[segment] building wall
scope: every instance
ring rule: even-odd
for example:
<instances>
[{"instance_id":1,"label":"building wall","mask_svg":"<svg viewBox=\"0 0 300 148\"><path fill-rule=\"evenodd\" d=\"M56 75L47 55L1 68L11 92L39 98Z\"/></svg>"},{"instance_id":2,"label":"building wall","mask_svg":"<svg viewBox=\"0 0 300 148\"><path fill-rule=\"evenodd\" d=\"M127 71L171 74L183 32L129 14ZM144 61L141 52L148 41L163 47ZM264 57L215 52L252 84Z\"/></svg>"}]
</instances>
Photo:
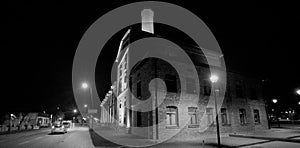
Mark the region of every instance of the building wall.
<instances>
[{"instance_id":1,"label":"building wall","mask_svg":"<svg viewBox=\"0 0 300 148\"><path fill-rule=\"evenodd\" d=\"M208 121L203 119L201 124L200 121L201 118L206 115L206 107L210 107L213 108L213 120L215 117L214 106L207 103L212 95L206 97L203 93L203 81L207 81L211 71L205 67L198 67L196 68L201 86L197 86L198 92L195 93L189 93L185 91L186 83L185 78L191 75L188 64L184 66L188 69L181 75L176 75L177 87L178 91L182 90L182 100L178 100L180 94L167 92L164 83L159 83L158 88L158 93L166 94L166 98L160 98L157 100L164 100L162 104L159 107L159 138L162 139L178 132L175 137L197 136L204 133L194 129L199 128L200 124L206 125L210 123L203 123ZM222 108L226 108L228 124L222 125L222 119L219 111L219 115L220 131L224 133L233 132L267 129L267 119L259 81L249 78L244 77L238 74L232 73L226 73L228 77L222 79L226 81L227 78L227 87L229 94L225 98L222 104ZM151 96L151 90L153 91L152 94L154 94L153 88L149 88L149 84L155 76L154 64L154 60L149 60L140 68L132 74L132 91L136 96L137 88L137 82L142 81L142 96L154 100L156 99ZM166 127L166 106L176 106L178 110L178 127ZM162 61L158 61L157 71L156 76L163 79L166 74L174 74L174 70L167 65ZM188 107L197 107L197 119L199 126L191 126L186 122L189 120ZM133 129L133 134L142 135L146 133L154 139L156 134L155 127L149 127L153 129L151 134L142 130L138 131L141 128ZM240 82L241 80L242 82L243 94L245 95L241 98L236 95L236 83ZM246 123L242 125L240 122L240 116L239 109L245 109L246 113ZM260 123L254 123L254 115L253 110L255 109L259 110ZM216 128L214 123L204 132L215 132ZM256 98L251 98L251 89L255 89ZM179 86L180 82L179 77L183 80L182 88ZM220 95L224 95L226 90L220 90ZM225 81L219 81L219 85L225 85ZM224 73L220 70L215 69L220 74ZM137 117L133 116L133 120L137 122ZM134 109L138 111L138 107ZM196 95L198 93L200 98ZM143 119L145 122L147 119ZM144 116L143 118L148 118Z\"/></svg>"}]
</instances>

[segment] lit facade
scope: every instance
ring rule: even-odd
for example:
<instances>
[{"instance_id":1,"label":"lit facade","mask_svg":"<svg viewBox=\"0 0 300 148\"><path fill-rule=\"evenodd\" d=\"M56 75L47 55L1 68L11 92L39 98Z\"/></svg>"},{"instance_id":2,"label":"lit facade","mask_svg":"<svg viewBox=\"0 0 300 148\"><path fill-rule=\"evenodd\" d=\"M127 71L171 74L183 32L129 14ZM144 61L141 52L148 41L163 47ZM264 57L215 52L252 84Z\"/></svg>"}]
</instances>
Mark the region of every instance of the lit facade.
<instances>
[{"instance_id":1,"label":"lit facade","mask_svg":"<svg viewBox=\"0 0 300 148\"><path fill-rule=\"evenodd\" d=\"M181 56L172 49L176 48L168 45L159 45L162 47L160 51L165 57L169 57L172 64L157 58L150 58L144 59L138 63L134 63L130 58L133 50L129 45L119 50L117 61L117 78L115 94L116 101L104 101L104 103L111 102L116 105L107 105L110 106L116 106L116 113L112 114L109 110L108 115L113 115L116 120L115 126L126 129L126 132L152 139L162 140L168 138L173 135L178 138L184 137L199 136L207 133L216 131L215 117L216 115L213 99L215 93L217 100L225 99L219 104L218 109L220 129L221 133L228 133L242 131L248 131L266 129L268 124L266 113L265 104L262 95L260 81L230 71L225 73L225 64L220 61L221 57L220 53L194 46L181 46L192 60L193 64L188 64L180 60ZM212 73L218 73L219 80L213 89L209 78ZM181 68L180 74L174 69L174 65ZM162 81L151 81L155 78L159 78ZM146 105L139 102L144 102L150 100ZM205 49L205 55L201 51ZM144 111L146 108L151 108L147 111ZM154 32L150 32L152 37Z\"/></svg>"}]
</instances>

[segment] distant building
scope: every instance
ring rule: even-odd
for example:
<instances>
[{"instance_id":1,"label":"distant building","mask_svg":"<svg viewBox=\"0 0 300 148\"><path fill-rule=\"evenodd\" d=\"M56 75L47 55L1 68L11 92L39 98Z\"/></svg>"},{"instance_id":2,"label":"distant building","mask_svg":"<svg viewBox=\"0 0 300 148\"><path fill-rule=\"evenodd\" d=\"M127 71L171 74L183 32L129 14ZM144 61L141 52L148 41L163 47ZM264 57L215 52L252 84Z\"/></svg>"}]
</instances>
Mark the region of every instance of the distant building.
<instances>
[{"instance_id":1,"label":"distant building","mask_svg":"<svg viewBox=\"0 0 300 148\"><path fill-rule=\"evenodd\" d=\"M225 132L248 131L266 129L268 124L264 101L262 97L262 90L260 81L231 72L225 73L224 63L220 60L221 55L213 50L201 49L206 51L206 55L201 52L200 47L184 44L180 44L191 59L193 64L190 64L181 59L181 54L175 52L174 47L167 45L161 49L162 55L170 59L170 61L163 60L158 58L146 58L134 65L130 65L132 62L131 48L128 43L126 46L120 48L117 59L118 67L117 81L113 90L116 93L109 93L100 106L105 108L106 112L102 112L101 117L103 122L110 123L119 128L124 128L129 133L146 137L150 139L163 139L175 133L176 137L197 136L208 132L212 132L216 130L215 121L215 107L210 101L214 95L213 90L217 90L216 95L219 101L223 95L224 97L222 105L217 107L220 108L219 115L220 132ZM213 89L209 78L212 72L216 73L220 76L220 80ZM153 27L149 26L142 29L150 28L150 31L140 32L146 36L155 36ZM174 65L181 67L180 73L174 69ZM165 82L151 81L155 78L159 78ZM127 32L121 43L127 42ZM146 105L142 103L148 100L150 100ZM148 107L150 111L143 111ZM131 33L137 30L127 31ZM196 71L192 71L194 66ZM158 104L159 108L155 108ZM173 65L169 63L171 61ZM198 130L205 128L204 130Z\"/></svg>"}]
</instances>

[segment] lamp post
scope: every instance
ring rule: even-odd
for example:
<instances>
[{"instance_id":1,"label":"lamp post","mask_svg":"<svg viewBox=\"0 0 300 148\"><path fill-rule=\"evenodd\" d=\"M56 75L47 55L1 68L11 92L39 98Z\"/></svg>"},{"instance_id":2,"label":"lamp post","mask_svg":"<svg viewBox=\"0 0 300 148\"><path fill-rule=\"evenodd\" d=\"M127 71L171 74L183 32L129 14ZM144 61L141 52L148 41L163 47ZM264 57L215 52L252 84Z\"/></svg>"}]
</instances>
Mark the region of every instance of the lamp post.
<instances>
[{"instance_id":1,"label":"lamp post","mask_svg":"<svg viewBox=\"0 0 300 148\"><path fill-rule=\"evenodd\" d=\"M83 89L89 89L90 95L90 99L92 104L91 105L93 109L93 101L92 92L92 88L87 84L89 83L83 82L81 86ZM91 121L91 128L93 128L93 119L92 114L90 119ZM89 106L85 105L88 111L88 108L87 107ZM88 113L87 111L87 115L88 117Z\"/></svg>"},{"instance_id":2,"label":"lamp post","mask_svg":"<svg viewBox=\"0 0 300 148\"><path fill-rule=\"evenodd\" d=\"M75 126L75 118L77 111L77 109L74 109L73 112L74 113L73 120L73 129Z\"/></svg>"},{"instance_id":3,"label":"lamp post","mask_svg":"<svg viewBox=\"0 0 300 148\"><path fill-rule=\"evenodd\" d=\"M279 110L278 109L275 111L277 118L278 127L280 127L279 113ZM272 99L272 101L275 105L278 101L277 99Z\"/></svg>"},{"instance_id":4,"label":"lamp post","mask_svg":"<svg viewBox=\"0 0 300 148\"><path fill-rule=\"evenodd\" d=\"M217 90L215 84L215 82L216 84L219 78L217 75L211 75L210 80L212 82L212 86L214 94L215 104L216 119L217 133L217 138L218 146L220 146L220 135L219 126L218 117L217 102L217 98L216 94L217 96L216 92Z\"/></svg>"},{"instance_id":5,"label":"lamp post","mask_svg":"<svg viewBox=\"0 0 300 148\"><path fill-rule=\"evenodd\" d=\"M93 106L93 101L92 92L92 88L87 84L89 83L84 82L84 84L83 82L81 86L84 90L89 89L90 97L91 102L92 104L92 108Z\"/></svg>"}]
</instances>

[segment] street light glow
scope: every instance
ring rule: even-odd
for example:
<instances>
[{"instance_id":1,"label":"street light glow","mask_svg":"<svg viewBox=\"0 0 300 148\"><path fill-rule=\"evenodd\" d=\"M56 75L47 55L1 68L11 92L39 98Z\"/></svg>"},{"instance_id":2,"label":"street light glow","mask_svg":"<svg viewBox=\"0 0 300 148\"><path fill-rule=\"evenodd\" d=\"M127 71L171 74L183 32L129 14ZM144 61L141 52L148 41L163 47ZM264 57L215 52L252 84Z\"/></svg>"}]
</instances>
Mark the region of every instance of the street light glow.
<instances>
[{"instance_id":1,"label":"street light glow","mask_svg":"<svg viewBox=\"0 0 300 148\"><path fill-rule=\"evenodd\" d=\"M76 113L77 113L77 109L74 109L73 112Z\"/></svg>"},{"instance_id":2,"label":"street light glow","mask_svg":"<svg viewBox=\"0 0 300 148\"><path fill-rule=\"evenodd\" d=\"M277 103L278 100L276 99L272 99L273 104L274 103Z\"/></svg>"},{"instance_id":3,"label":"street light glow","mask_svg":"<svg viewBox=\"0 0 300 148\"><path fill-rule=\"evenodd\" d=\"M218 81L219 77L218 76L213 74L212 76L211 74L210 80L212 83L216 83Z\"/></svg>"},{"instance_id":4,"label":"street light glow","mask_svg":"<svg viewBox=\"0 0 300 148\"><path fill-rule=\"evenodd\" d=\"M85 89L89 87L87 83L85 82L83 83L82 84L82 88Z\"/></svg>"},{"instance_id":5,"label":"street light glow","mask_svg":"<svg viewBox=\"0 0 300 148\"><path fill-rule=\"evenodd\" d=\"M296 90L296 92L299 96L300 94L300 89Z\"/></svg>"},{"instance_id":6,"label":"street light glow","mask_svg":"<svg viewBox=\"0 0 300 148\"><path fill-rule=\"evenodd\" d=\"M84 106L86 109L87 105L87 104L85 104Z\"/></svg>"}]
</instances>

